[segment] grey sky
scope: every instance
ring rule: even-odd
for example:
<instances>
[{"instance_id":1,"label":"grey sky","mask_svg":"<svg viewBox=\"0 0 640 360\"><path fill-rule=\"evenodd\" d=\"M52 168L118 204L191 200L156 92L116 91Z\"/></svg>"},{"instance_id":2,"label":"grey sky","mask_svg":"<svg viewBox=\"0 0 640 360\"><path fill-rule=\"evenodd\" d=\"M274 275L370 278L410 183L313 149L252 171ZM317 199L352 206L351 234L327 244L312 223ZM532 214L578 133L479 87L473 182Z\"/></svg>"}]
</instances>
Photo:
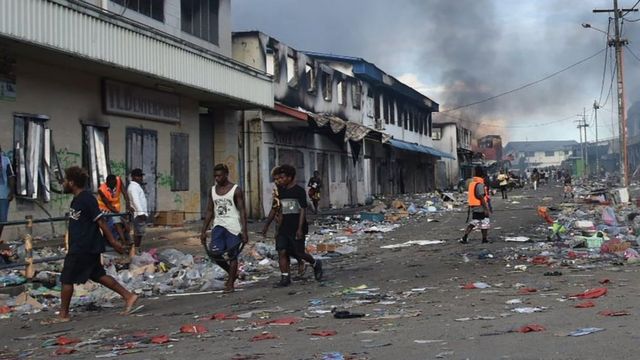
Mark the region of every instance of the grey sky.
<instances>
[{"instance_id":1,"label":"grey sky","mask_svg":"<svg viewBox=\"0 0 640 360\"><path fill-rule=\"evenodd\" d=\"M592 14L592 8L611 8L611 0L379 0L233 0L232 9L234 30L260 30L297 49L362 57L418 89L447 109L479 100L539 79L605 49L605 35L582 27L580 23L590 23L595 27L607 30L608 19L606 14ZM585 106L590 123L588 137L593 139L595 131L590 107L600 94L605 52L589 61L539 84L489 102L449 114L482 124L478 131L501 134L509 140L578 139L578 134L574 121ZM640 99L640 62L627 51L625 57L627 104ZM601 138L611 136L611 115L615 108L615 96L599 111L599 133ZM626 22L623 33L630 41L629 48L640 57L640 22ZM608 91L611 78L607 75L604 88L603 103ZM622 5L630 8L636 1L620 0ZM629 14L628 19L640 19L640 15Z\"/></svg>"}]
</instances>

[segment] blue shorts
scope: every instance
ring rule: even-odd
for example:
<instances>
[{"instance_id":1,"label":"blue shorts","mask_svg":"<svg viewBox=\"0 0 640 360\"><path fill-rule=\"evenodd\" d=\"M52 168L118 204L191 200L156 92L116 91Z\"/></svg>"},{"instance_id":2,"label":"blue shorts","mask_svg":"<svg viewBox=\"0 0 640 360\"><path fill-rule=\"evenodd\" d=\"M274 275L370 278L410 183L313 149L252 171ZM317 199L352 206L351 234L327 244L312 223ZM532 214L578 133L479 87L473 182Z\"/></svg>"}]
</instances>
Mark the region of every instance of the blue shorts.
<instances>
[{"instance_id":1,"label":"blue shorts","mask_svg":"<svg viewBox=\"0 0 640 360\"><path fill-rule=\"evenodd\" d=\"M9 206L10 203L8 199L0 199L0 222L6 222L8 218L8 214Z\"/></svg>"},{"instance_id":2,"label":"blue shorts","mask_svg":"<svg viewBox=\"0 0 640 360\"><path fill-rule=\"evenodd\" d=\"M209 248L211 252L217 256L221 256L226 253L231 258L237 257L238 252L241 241L240 234L234 235L225 228L221 226L215 226L211 232L211 240Z\"/></svg>"}]
</instances>

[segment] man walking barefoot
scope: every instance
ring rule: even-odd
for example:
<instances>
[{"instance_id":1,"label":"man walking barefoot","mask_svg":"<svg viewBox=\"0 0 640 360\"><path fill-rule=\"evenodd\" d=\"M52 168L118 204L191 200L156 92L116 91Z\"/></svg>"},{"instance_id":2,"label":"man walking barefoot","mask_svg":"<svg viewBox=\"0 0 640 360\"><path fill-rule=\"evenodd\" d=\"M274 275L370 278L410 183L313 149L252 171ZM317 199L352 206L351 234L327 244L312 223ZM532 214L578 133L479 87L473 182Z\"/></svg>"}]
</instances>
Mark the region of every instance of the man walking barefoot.
<instances>
[{"instance_id":1,"label":"man walking barefoot","mask_svg":"<svg viewBox=\"0 0 640 360\"><path fill-rule=\"evenodd\" d=\"M70 320L69 310L71 300L74 290L74 284L82 284L90 279L101 284L119 294L125 300L125 309L123 314L129 314L137 300L138 296L128 291L113 278L107 275L100 261L100 254L105 251L105 238L117 252L124 253L124 249L120 243L115 240L108 227L98 206L97 200L90 192L85 190L88 179L88 174L84 169L74 166L65 170L65 179L63 184L64 192L74 196L69 211L69 250L65 258L61 278L62 287L61 294L61 308L58 318L50 320L44 323L65 322Z\"/></svg>"},{"instance_id":2,"label":"man walking barefoot","mask_svg":"<svg viewBox=\"0 0 640 360\"><path fill-rule=\"evenodd\" d=\"M238 259L241 243L248 244L247 219L242 189L228 180L229 170L225 164L219 164L214 167L214 176L216 184L210 189L207 209L201 233L201 242L206 247L206 232L213 219L213 227L211 231L211 241L208 251L216 263L228 273L228 279L225 285L224 293L233 293L235 281L238 275ZM223 257L227 255L228 261Z\"/></svg>"}]
</instances>

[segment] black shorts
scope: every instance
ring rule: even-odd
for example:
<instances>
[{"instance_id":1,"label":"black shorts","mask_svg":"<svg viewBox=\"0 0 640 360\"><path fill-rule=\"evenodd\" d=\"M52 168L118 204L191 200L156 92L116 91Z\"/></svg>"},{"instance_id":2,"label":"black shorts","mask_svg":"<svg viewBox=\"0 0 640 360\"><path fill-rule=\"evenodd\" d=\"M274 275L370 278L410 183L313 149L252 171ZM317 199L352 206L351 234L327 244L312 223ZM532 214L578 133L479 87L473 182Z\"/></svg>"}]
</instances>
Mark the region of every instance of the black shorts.
<instances>
[{"instance_id":1,"label":"black shorts","mask_svg":"<svg viewBox=\"0 0 640 360\"><path fill-rule=\"evenodd\" d=\"M90 279L96 282L102 277L106 275L105 270L100 261L100 254L67 254L65 258L60 280L62 284L84 284Z\"/></svg>"},{"instance_id":2,"label":"black shorts","mask_svg":"<svg viewBox=\"0 0 640 360\"><path fill-rule=\"evenodd\" d=\"M302 254L305 253L306 247L306 242L304 238L299 240L295 238L295 234L293 235L279 234L276 237L276 250L278 251L285 250L290 255Z\"/></svg>"}]
</instances>

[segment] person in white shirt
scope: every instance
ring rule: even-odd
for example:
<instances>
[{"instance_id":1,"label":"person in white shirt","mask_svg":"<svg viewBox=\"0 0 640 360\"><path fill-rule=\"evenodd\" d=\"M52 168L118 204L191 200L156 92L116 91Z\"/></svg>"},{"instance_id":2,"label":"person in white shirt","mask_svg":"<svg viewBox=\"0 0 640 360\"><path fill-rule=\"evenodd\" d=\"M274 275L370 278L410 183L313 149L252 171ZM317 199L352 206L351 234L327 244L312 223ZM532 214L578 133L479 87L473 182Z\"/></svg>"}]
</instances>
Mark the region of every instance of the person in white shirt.
<instances>
[{"instance_id":1,"label":"person in white shirt","mask_svg":"<svg viewBox=\"0 0 640 360\"><path fill-rule=\"evenodd\" d=\"M128 187L127 191L130 201L131 206L134 210L133 214L134 234L134 244L131 250L131 254L135 254L136 248L140 248L142 239L146 231L146 223L148 215L148 207L146 195L142 187L144 175L143 171L138 168L131 170L131 182Z\"/></svg>"}]
</instances>

